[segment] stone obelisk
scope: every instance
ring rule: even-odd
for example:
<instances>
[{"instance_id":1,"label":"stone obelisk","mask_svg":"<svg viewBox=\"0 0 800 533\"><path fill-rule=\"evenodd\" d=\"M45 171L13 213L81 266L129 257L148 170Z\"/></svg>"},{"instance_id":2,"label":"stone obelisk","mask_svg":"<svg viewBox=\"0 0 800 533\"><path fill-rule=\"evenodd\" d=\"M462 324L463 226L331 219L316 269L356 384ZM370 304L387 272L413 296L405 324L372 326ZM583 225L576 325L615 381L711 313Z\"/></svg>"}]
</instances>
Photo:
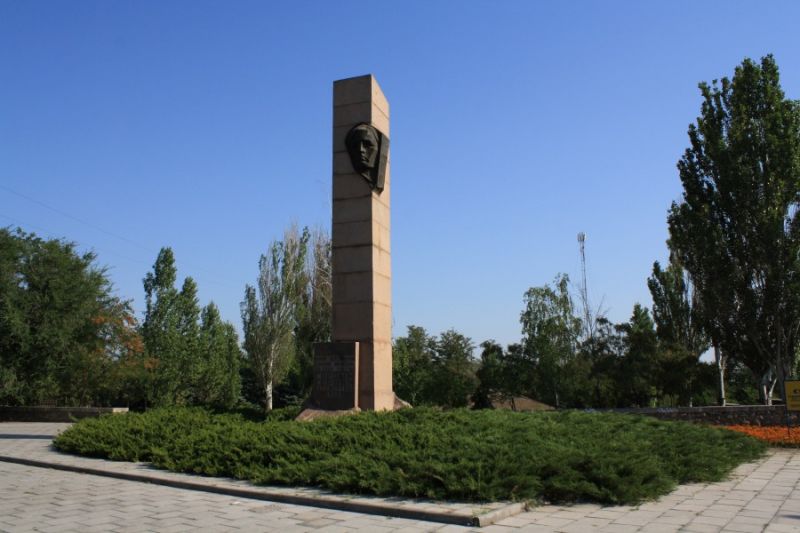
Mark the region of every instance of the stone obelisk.
<instances>
[{"instance_id":1,"label":"stone obelisk","mask_svg":"<svg viewBox=\"0 0 800 533\"><path fill-rule=\"evenodd\" d=\"M332 342L315 345L314 381L310 407L322 410L391 410L396 405L392 385L390 219L389 105L373 75L367 75L334 82L333 109L332 263Z\"/></svg>"}]
</instances>

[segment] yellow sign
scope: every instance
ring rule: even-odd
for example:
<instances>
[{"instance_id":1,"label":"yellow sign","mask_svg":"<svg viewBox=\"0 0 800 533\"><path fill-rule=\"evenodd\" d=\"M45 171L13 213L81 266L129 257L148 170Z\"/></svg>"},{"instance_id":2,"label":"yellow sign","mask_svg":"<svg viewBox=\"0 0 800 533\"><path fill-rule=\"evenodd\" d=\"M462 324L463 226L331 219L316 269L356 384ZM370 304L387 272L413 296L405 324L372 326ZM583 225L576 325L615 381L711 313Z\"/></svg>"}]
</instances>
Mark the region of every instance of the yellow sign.
<instances>
[{"instance_id":1,"label":"yellow sign","mask_svg":"<svg viewBox=\"0 0 800 533\"><path fill-rule=\"evenodd\" d=\"M787 410L796 411L800 411L800 380L795 380L793 381L785 381L786 405Z\"/></svg>"}]
</instances>

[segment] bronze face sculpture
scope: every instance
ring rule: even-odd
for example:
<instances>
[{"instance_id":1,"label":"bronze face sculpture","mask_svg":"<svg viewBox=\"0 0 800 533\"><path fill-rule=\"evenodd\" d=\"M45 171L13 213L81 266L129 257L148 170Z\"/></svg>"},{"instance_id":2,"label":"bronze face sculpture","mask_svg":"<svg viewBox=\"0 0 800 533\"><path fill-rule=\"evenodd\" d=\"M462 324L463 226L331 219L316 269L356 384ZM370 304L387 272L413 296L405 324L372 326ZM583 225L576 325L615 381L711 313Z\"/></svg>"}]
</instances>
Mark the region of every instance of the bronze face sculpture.
<instances>
[{"instance_id":1,"label":"bronze face sculpture","mask_svg":"<svg viewBox=\"0 0 800 533\"><path fill-rule=\"evenodd\" d=\"M364 122L353 127L349 132L345 140L346 147L354 170L366 179L372 189L381 192L384 187L386 165L387 167L389 139L374 127Z\"/></svg>"}]
</instances>

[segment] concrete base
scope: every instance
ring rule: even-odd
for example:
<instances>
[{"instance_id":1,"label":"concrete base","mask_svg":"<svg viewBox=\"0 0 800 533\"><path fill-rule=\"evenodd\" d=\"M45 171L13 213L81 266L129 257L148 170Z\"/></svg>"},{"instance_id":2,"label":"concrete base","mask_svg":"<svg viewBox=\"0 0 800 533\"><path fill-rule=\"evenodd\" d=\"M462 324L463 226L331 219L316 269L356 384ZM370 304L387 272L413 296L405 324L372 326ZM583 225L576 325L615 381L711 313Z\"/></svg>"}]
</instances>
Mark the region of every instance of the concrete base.
<instances>
[{"instance_id":1,"label":"concrete base","mask_svg":"<svg viewBox=\"0 0 800 533\"><path fill-rule=\"evenodd\" d=\"M80 419L97 417L106 414L113 414L129 412L127 407L61 407L39 406L0 406L0 422L73 422Z\"/></svg>"},{"instance_id":2,"label":"concrete base","mask_svg":"<svg viewBox=\"0 0 800 533\"><path fill-rule=\"evenodd\" d=\"M315 406L309 401L306 405L301 413L297 416L295 420L300 421L309 421L321 418L336 417L360 413L362 409L356 408L344 410L326 409L320 408ZM393 397L392 408L383 410L398 410L412 407L411 404L399 398L393 392Z\"/></svg>"},{"instance_id":3,"label":"concrete base","mask_svg":"<svg viewBox=\"0 0 800 533\"><path fill-rule=\"evenodd\" d=\"M311 407L307 407L296 417L295 421L309 421L324 418L333 418L341 416L355 414L361 411L357 408L346 410L331 410L319 409Z\"/></svg>"}]
</instances>

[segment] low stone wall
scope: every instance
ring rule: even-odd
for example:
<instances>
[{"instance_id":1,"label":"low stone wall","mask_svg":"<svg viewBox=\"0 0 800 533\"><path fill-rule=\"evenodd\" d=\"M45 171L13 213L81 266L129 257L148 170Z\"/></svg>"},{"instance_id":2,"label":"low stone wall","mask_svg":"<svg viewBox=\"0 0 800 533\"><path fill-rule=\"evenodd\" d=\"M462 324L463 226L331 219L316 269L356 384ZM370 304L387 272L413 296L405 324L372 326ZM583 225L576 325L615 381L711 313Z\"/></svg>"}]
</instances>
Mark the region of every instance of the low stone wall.
<instances>
[{"instance_id":1,"label":"low stone wall","mask_svg":"<svg viewBox=\"0 0 800 533\"><path fill-rule=\"evenodd\" d=\"M716 425L742 425L777 426L786 424L786 411L783 405L770 406L758 405L746 405L744 406L717 406L695 407L661 408L647 408L613 409L613 412L636 414L651 416L665 420L677 420ZM789 419L792 426L800 426L800 412L790 410Z\"/></svg>"},{"instance_id":2,"label":"low stone wall","mask_svg":"<svg viewBox=\"0 0 800 533\"><path fill-rule=\"evenodd\" d=\"M0 406L0 422L72 422L79 419L95 417L109 413L121 413L128 412L128 407L122 407L105 408L99 407L58 407L40 406L20 407Z\"/></svg>"}]
</instances>

